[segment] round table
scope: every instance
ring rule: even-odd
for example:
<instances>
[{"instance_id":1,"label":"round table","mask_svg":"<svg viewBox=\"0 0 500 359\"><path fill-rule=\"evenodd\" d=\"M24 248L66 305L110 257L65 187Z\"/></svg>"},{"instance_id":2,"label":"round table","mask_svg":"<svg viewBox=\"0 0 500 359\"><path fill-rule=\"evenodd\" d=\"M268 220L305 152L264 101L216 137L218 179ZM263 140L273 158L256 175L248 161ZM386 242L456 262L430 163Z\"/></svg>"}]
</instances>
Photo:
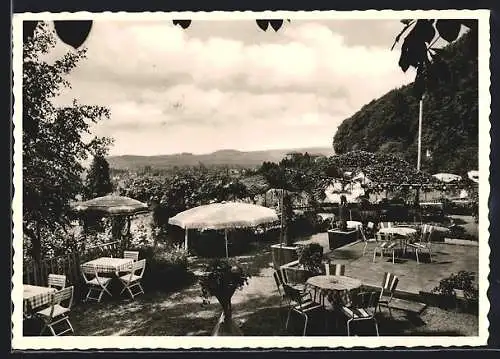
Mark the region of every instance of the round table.
<instances>
[{"instance_id":1,"label":"round table","mask_svg":"<svg viewBox=\"0 0 500 359\"><path fill-rule=\"evenodd\" d=\"M348 228L354 228L358 230L359 230L359 228L363 226L362 222L349 220L346 222Z\"/></svg>"},{"instance_id":2,"label":"round table","mask_svg":"<svg viewBox=\"0 0 500 359\"><path fill-rule=\"evenodd\" d=\"M323 303L327 309L337 306L347 306L351 304L352 300L352 296L362 285L361 280L346 276L322 275L309 278L306 282L306 286L314 290L319 290L323 299L327 299L329 303Z\"/></svg>"},{"instance_id":3,"label":"round table","mask_svg":"<svg viewBox=\"0 0 500 359\"><path fill-rule=\"evenodd\" d=\"M387 228L381 228L378 233L389 234L395 234L403 236L407 236L412 235L417 233L417 230L413 228L407 227L391 227Z\"/></svg>"}]
</instances>

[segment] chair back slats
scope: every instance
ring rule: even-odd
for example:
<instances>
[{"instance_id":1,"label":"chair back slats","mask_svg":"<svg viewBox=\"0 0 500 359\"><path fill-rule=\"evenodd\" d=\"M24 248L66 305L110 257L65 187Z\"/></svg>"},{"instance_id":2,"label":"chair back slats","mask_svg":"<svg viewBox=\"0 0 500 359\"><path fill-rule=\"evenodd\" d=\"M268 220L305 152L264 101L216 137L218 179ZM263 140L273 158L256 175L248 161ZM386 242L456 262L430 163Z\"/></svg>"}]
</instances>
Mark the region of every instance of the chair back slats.
<instances>
[{"instance_id":1,"label":"chair back slats","mask_svg":"<svg viewBox=\"0 0 500 359\"><path fill-rule=\"evenodd\" d=\"M368 239L362 226L359 227L360 234L361 232L362 241L367 242L368 240Z\"/></svg>"},{"instance_id":2,"label":"chair back slats","mask_svg":"<svg viewBox=\"0 0 500 359\"><path fill-rule=\"evenodd\" d=\"M382 290L381 294L382 296L385 292L389 292L392 296L396 289L399 281L399 279L396 275L392 273L386 272L384 275L382 285Z\"/></svg>"},{"instance_id":3,"label":"chair back slats","mask_svg":"<svg viewBox=\"0 0 500 359\"><path fill-rule=\"evenodd\" d=\"M358 309L371 310L374 312L378 304L379 296L378 292L372 291L365 292L359 292L353 295L352 299L352 303L350 307L352 309Z\"/></svg>"},{"instance_id":4,"label":"chair back slats","mask_svg":"<svg viewBox=\"0 0 500 359\"><path fill-rule=\"evenodd\" d=\"M276 269L273 273L273 275L275 282L276 283L279 294L282 295L282 284L280 276L278 271Z\"/></svg>"},{"instance_id":5,"label":"chair back slats","mask_svg":"<svg viewBox=\"0 0 500 359\"><path fill-rule=\"evenodd\" d=\"M283 289L286 297L296 303L300 305L302 304L302 297L300 292L298 289L294 288L289 285L285 283L283 285Z\"/></svg>"},{"instance_id":6,"label":"chair back slats","mask_svg":"<svg viewBox=\"0 0 500 359\"><path fill-rule=\"evenodd\" d=\"M287 273L286 268L280 268L279 274L280 272L281 276L281 280L282 284L288 283L288 277Z\"/></svg>"},{"instance_id":7,"label":"chair back slats","mask_svg":"<svg viewBox=\"0 0 500 359\"><path fill-rule=\"evenodd\" d=\"M139 252L137 251L124 251L123 256L123 258L132 259L135 261L138 261L139 256Z\"/></svg>"},{"instance_id":8,"label":"chair back slats","mask_svg":"<svg viewBox=\"0 0 500 359\"><path fill-rule=\"evenodd\" d=\"M140 278L144 277L143 276L146 264L146 259L142 259L142 260L135 262L134 261L131 265L127 267L126 271L129 272L130 276L130 282L135 274L136 276L137 274L136 274L139 270L141 271L139 275L138 273L138 276Z\"/></svg>"},{"instance_id":9,"label":"chair back slats","mask_svg":"<svg viewBox=\"0 0 500 359\"><path fill-rule=\"evenodd\" d=\"M328 275L342 276L345 275L345 265L343 264L339 264L325 263L325 274Z\"/></svg>"},{"instance_id":10,"label":"chair back slats","mask_svg":"<svg viewBox=\"0 0 500 359\"><path fill-rule=\"evenodd\" d=\"M66 276L64 275L54 274L52 273L48 275L48 286L52 288L53 287L55 287L59 289L65 288L66 284Z\"/></svg>"},{"instance_id":11,"label":"chair back slats","mask_svg":"<svg viewBox=\"0 0 500 359\"><path fill-rule=\"evenodd\" d=\"M380 228L392 228L393 224L392 222L380 222Z\"/></svg>"}]
</instances>

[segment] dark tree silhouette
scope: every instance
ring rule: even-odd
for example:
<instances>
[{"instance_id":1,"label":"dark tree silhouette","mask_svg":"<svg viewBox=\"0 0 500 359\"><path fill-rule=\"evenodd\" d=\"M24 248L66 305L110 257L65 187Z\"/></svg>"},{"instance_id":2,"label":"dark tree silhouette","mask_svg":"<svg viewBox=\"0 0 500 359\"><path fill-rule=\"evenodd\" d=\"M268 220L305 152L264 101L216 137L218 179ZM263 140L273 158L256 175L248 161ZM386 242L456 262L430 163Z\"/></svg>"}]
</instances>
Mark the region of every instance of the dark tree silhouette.
<instances>
[{"instance_id":1,"label":"dark tree silhouette","mask_svg":"<svg viewBox=\"0 0 500 359\"><path fill-rule=\"evenodd\" d=\"M92 163L87 174L86 181L86 196L88 199L103 196L112 192L113 186L110 177L110 170L109 165L103 154L95 154Z\"/></svg>"}]
</instances>

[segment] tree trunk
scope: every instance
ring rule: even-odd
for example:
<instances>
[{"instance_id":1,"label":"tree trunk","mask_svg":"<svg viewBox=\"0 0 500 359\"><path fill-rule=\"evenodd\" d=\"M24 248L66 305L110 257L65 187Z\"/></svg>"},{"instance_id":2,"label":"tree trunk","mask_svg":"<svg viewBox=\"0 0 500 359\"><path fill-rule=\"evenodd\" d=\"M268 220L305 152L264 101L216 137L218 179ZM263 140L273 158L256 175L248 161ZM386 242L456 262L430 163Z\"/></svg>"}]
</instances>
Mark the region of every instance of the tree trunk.
<instances>
[{"instance_id":1,"label":"tree trunk","mask_svg":"<svg viewBox=\"0 0 500 359\"><path fill-rule=\"evenodd\" d=\"M223 324L222 322L224 332L229 333L233 332L232 331L232 305L230 301L224 306L223 307L223 313L224 317Z\"/></svg>"},{"instance_id":2,"label":"tree trunk","mask_svg":"<svg viewBox=\"0 0 500 359\"><path fill-rule=\"evenodd\" d=\"M232 306L230 300L224 301L219 300L220 303L223 309L223 311L217 323L212 332L212 336L241 336L244 334L239 327L235 324L232 318Z\"/></svg>"},{"instance_id":3,"label":"tree trunk","mask_svg":"<svg viewBox=\"0 0 500 359\"><path fill-rule=\"evenodd\" d=\"M32 255L33 259L37 265L40 264L41 260L41 242L40 227L38 223L36 223L36 232L32 238Z\"/></svg>"}]
</instances>

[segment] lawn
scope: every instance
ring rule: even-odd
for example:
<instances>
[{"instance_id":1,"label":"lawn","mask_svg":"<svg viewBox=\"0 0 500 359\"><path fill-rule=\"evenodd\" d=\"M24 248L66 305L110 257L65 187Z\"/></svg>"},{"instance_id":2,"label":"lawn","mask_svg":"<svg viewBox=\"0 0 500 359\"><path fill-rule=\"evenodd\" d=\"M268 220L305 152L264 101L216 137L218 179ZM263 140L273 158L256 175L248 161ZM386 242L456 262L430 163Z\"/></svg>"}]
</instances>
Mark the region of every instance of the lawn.
<instances>
[{"instance_id":1,"label":"lawn","mask_svg":"<svg viewBox=\"0 0 500 359\"><path fill-rule=\"evenodd\" d=\"M170 292L146 289L146 293L132 301L124 295L107 298L100 303L79 303L72 309L71 320L75 329L75 334L83 336L104 335L173 336L210 335L221 312L219 305L215 299L209 304L202 307L201 291L195 276L203 267L208 260L195 257L190 260L190 270L194 273L192 281L184 287ZM284 330L285 309L280 309L280 302L272 274L271 253L268 243L255 243L245 255L233 258L246 268L252 276L247 286L234 294L233 301L234 318L246 336L301 335L301 319L293 317L288 331ZM380 335L447 336L474 336L478 334L478 319L475 315L444 310L428 306L420 315L409 314L403 311L394 310L392 319L384 309L379 318ZM336 330L333 324L325 328L323 320L326 316L321 314L312 319L309 335L345 335L345 326L341 323ZM372 327L357 328L357 334L374 334ZM158 278L158 280L168 280L168 278Z\"/></svg>"}]
</instances>

